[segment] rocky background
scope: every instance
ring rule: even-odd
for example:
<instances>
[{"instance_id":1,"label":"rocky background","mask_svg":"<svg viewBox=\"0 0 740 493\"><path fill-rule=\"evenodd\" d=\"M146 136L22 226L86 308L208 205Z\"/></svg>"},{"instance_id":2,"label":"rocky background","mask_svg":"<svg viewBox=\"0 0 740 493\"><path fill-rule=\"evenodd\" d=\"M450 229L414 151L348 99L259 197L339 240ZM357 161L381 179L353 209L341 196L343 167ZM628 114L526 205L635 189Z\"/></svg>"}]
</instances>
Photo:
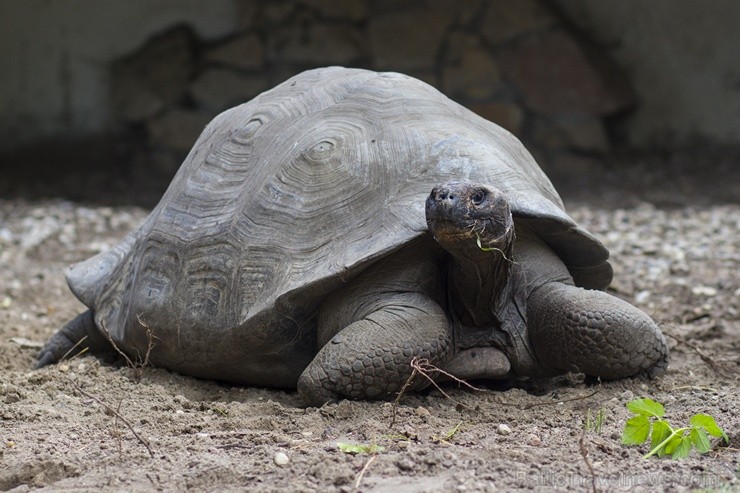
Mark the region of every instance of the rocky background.
<instances>
[{"instance_id":1,"label":"rocky background","mask_svg":"<svg viewBox=\"0 0 740 493\"><path fill-rule=\"evenodd\" d=\"M109 202L119 196L134 197L134 202L153 205L208 121L221 111L248 100L301 71L318 66L341 65L403 72L428 82L453 99L518 135L546 168L582 171L593 164L592 158L608 154L619 141L619 117L638 104L627 79L590 41L577 35L551 3L538 0L499 1L417 0L398 1L334 0L289 0L239 3L233 31L216 39L202 37L186 23L167 27L134 50L105 65L110 75L111 124L104 135L35 144L4 156L7 180L0 190L10 195L55 195Z\"/></svg>"},{"instance_id":2,"label":"rocky background","mask_svg":"<svg viewBox=\"0 0 740 493\"><path fill-rule=\"evenodd\" d=\"M114 63L113 97L117 118L131 129L139 129L147 147L156 156L155 165L169 172L177 166L207 122L217 113L249 99L301 71L318 66L339 65L398 71L420 78L489 120L495 121L550 158L564 152L607 153L611 144L606 121L636 104L626 79L614 65L590 50L585 40L578 40L553 9L537 0L522 0L515 2L462 2L449 0L424 2L384 2L304 0L245 4L242 14L244 27L226 38L204 43L186 26L175 27L151 39L142 48ZM419 22L424 29L412 29Z\"/></svg>"},{"instance_id":3,"label":"rocky background","mask_svg":"<svg viewBox=\"0 0 740 493\"><path fill-rule=\"evenodd\" d=\"M713 181L738 181L740 154L740 131L733 132L740 106L740 66L733 50L736 30L727 21L740 7L731 1L716 0L711 11L690 0L639 2L632 0L611 6L582 0L373 0L169 1L152 4L124 4L108 0L75 0L74 5L60 0L0 4L0 40L9 56L0 60L9 84L0 88L0 197L62 197L108 204L155 204L206 123L222 110L246 101L303 70L330 64L403 72L429 82L445 94L519 136L560 190L589 193L594 182L620 183L627 172L640 194L647 183L663 185L664 200L675 202L670 186L691 187L690 193L718 193Z\"/></svg>"}]
</instances>

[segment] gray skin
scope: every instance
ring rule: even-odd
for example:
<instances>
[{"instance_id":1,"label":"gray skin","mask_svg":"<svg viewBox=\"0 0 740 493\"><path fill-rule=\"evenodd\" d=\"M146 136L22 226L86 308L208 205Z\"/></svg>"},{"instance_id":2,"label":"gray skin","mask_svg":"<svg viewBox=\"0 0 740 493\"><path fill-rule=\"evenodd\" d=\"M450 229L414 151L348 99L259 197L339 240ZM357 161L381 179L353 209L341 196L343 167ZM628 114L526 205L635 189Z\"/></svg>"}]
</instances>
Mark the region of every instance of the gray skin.
<instances>
[{"instance_id":1,"label":"gray skin","mask_svg":"<svg viewBox=\"0 0 740 493\"><path fill-rule=\"evenodd\" d=\"M513 135L445 97L429 85L402 74L330 67L307 71L214 118L200 136L158 205L144 222L110 250L72 266L66 276L71 290L88 309L55 334L39 354L38 367L53 363L87 347L92 353L116 355L115 347L136 362L146 355L150 364L191 376L239 384L289 389L297 387L307 404L317 405L340 397L391 399L409 378L413 357L423 358L463 379L547 376L573 371L606 379L662 373L669 355L663 336L648 315L603 292L613 277L606 247L568 216L557 192L529 153ZM413 389L427 385L420 378Z\"/></svg>"},{"instance_id":2,"label":"gray skin","mask_svg":"<svg viewBox=\"0 0 740 493\"><path fill-rule=\"evenodd\" d=\"M631 305L604 292L576 287L567 268L552 250L524 225L516 226L506 197L493 187L465 182L450 182L434 189L426 202L427 223L436 243L428 237L406 247L390 259L366 270L346 288L326 299L319 311L319 353L299 378L298 389L306 402L316 405L339 398L391 398L408 379L411 358L423 358L461 379L502 379L518 376L546 377L575 371L607 380L639 375L651 377L664 373L669 357L664 338L653 321L646 314ZM428 382L416 381L411 389L425 387Z\"/></svg>"}]
</instances>

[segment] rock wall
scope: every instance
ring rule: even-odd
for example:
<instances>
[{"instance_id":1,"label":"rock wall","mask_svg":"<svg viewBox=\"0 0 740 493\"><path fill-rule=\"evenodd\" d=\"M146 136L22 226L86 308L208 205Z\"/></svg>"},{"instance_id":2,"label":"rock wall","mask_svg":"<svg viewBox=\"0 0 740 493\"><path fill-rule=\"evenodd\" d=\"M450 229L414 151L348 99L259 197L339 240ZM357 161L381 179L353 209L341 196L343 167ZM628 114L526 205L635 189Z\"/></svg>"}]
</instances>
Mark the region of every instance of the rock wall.
<instances>
[{"instance_id":1,"label":"rock wall","mask_svg":"<svg viewBox=\"0 0 740 493\"><path fill-rule=\"evenodd\" d=\"M623 133L630 146L645 148L689 148L708 143L731 145L740 144L740 31L740 2L733 0L620 0L550 0L587 36L598 44L601 52L610 55L624 70L632 84L640 104L639 108L625 123Z\"/></svg>"},{"instance_id":2,"label":"rock wall","mask_svg":"<svg viewBox=\"0 0 740 493\"><path fill-rule=\"evenodd\" d=\"M594 52L585 41L576 39L559 16L540 0L492 1L423 0L391 1L339 0L292 0L240 4L233 32L219 39L203 40L192 28L181 24L157 34L136 50L112 62L112 105L115 122L140 130L146 142L147 159L155 156L156 166L163 170L174 170L207 122L218 112L245 101L306 68L328 65L342 65L403 72L428 82L452 98L524 139L545 162L570 153L605 153L611 148L605 120L634 106L632 91L616 67Z\"/></svg>"}]
</instances>

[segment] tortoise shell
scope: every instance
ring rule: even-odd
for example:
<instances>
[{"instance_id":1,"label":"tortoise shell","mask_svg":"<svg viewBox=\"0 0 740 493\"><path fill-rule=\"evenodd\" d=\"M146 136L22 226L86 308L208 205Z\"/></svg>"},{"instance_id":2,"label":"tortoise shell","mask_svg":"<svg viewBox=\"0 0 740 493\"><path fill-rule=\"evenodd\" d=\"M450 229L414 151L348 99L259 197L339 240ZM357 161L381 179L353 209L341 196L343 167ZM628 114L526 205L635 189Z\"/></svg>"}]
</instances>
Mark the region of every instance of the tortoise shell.
<instances>
[{"instance_id":1,"label":"tortoise shell","mask_svg":"<svg viewBox=\"0 0 740 493\"><path fill-rule=\"evenodd\" d=\"M111 250L71 267L66 277L74 294L94 312L96 324L120 346L144 355L151 334L154 345L150 358L154 364L196 376L251 384L291 387L316 352L315 311L321 299L370 265L427 233L424 211L425 198L434 186L456 178L492 185L507 194L516 222L527 222L564 261L579 286L603 289L612 280L606 247L567 216L556 190L521 143L511 133L471 112L423 82L401 74L332 67L303 72L246 103L219 114L203 131L161 200L146 221Z\"/></svg>"}]
</instances>

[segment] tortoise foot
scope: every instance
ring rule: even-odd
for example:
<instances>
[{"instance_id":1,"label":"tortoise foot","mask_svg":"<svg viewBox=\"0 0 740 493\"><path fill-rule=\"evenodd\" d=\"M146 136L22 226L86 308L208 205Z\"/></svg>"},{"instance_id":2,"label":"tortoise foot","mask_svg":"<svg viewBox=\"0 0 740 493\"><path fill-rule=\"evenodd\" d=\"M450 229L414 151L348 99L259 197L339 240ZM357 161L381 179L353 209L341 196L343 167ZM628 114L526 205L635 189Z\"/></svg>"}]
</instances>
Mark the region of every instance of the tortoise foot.
<instances>
[{"instance_id":1,"label":"tortoise foot","mask_svg":"<svg viewBox=\"0 0 740 493\"><path fill-rule=\"evenodd\" d=\"M533 348L539 360L547 367L562 371L580 372L603 379L614 379L638 376L655 377L665 373L668 363L668 349L665 339L656 324L648 315L625 301L600 291L588 290L560 283L551 283L543 286L531 295L527 303L527 323Z\"/></svg>"}]
</instances>

